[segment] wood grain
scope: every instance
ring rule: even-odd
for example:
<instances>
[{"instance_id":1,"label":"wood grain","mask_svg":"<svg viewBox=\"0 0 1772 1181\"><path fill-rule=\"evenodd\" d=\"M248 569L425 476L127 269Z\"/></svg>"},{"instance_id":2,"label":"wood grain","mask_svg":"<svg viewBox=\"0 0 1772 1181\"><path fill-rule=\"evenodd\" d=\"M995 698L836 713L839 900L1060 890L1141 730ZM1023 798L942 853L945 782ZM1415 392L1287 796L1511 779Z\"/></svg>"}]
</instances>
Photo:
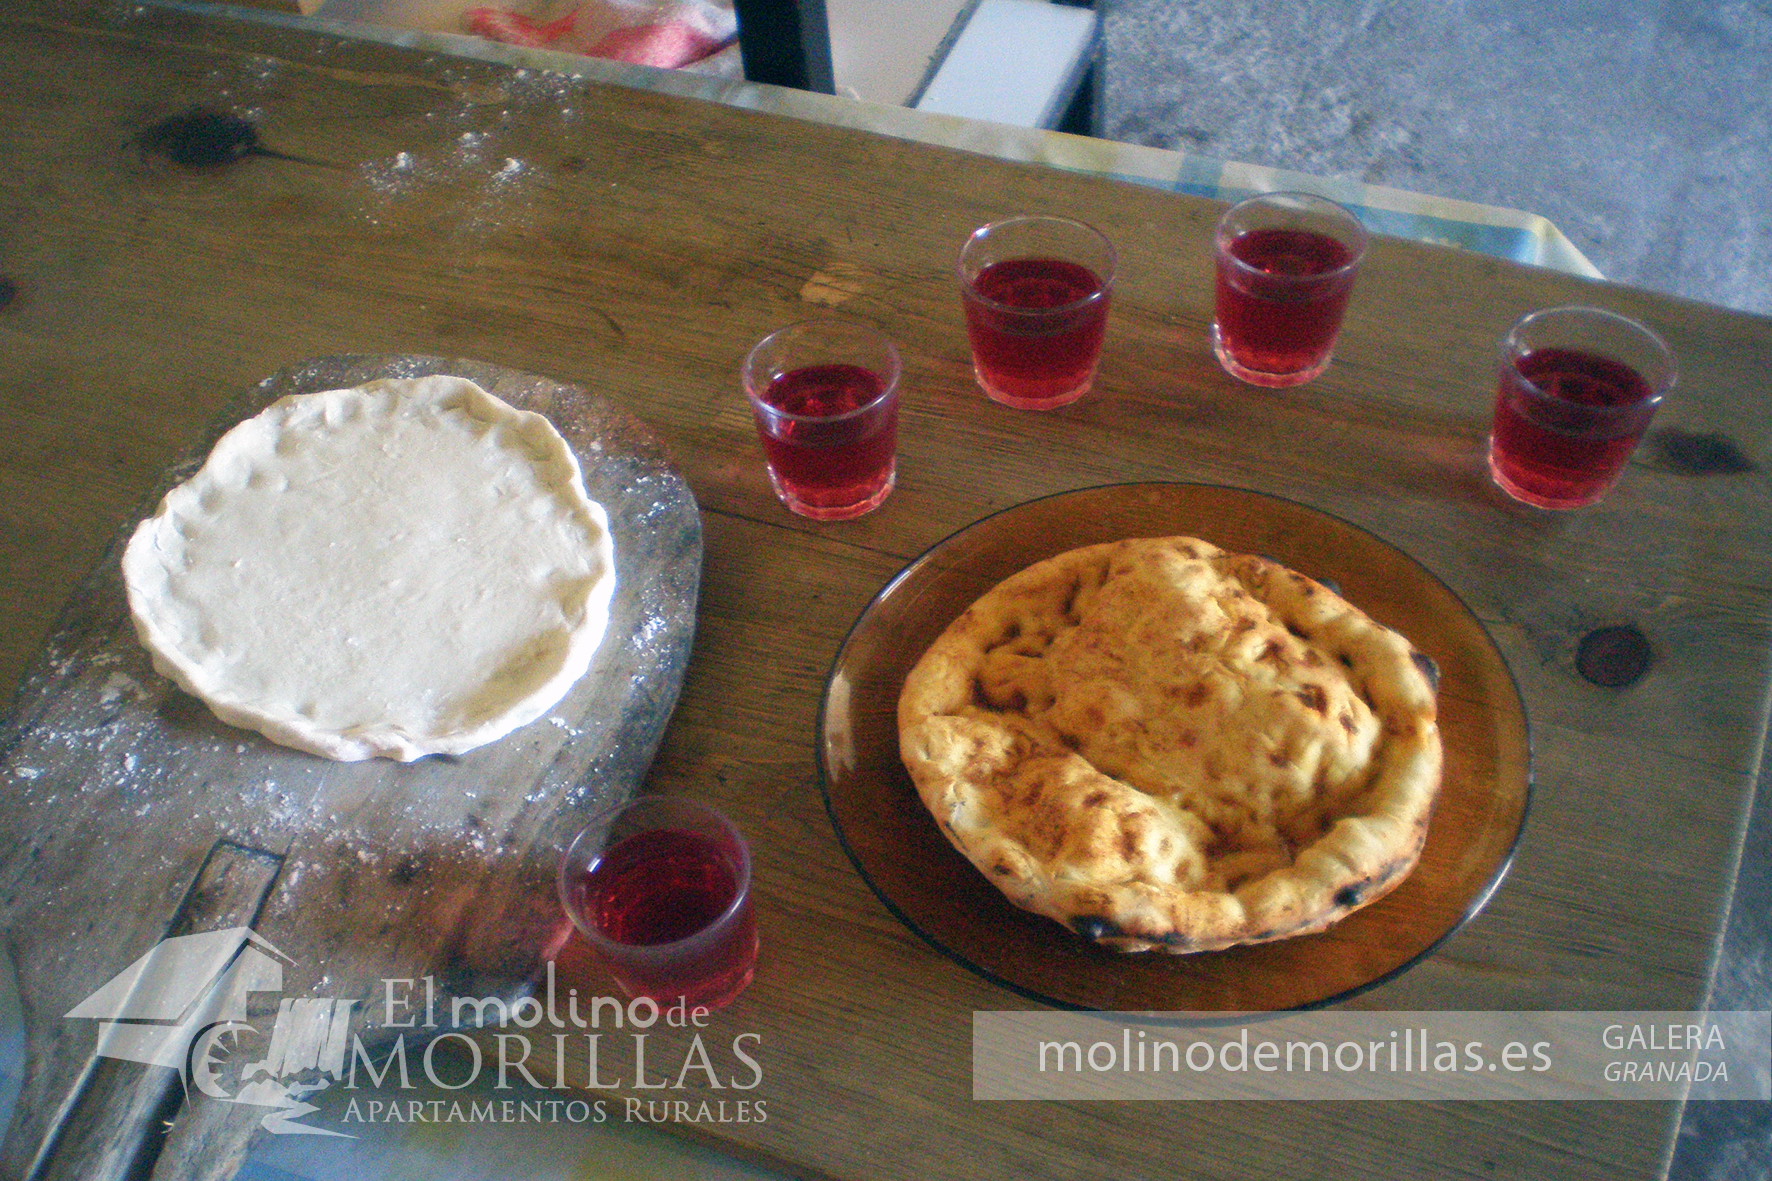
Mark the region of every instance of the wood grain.
<instances>
[{"instance_id":1,"label":"wood grain","mask_svg":"<svg viewBox=\"0 0 1772 1181\"><path fill-rule=\"evenodd\" d=\"M969 1013L1022 1003L941 957L892 920L849 866L817 800L812 739L820 688L848 625L892 574L924 548L991 511L1057 491L1136 479L1224 483L1297 499L1374 532L1440 577L1482 620L1517 678L1533 734L1537 792L1513 871L1484 913L1423 963L1356 1003L1369 1008L1684 1008L1701 1003L1766 721L1772 629L1771 324L1761 319L1410 242L1375 242L1332 370L1300 391L1255 391L1220 373L1207 350L1209 201L578 80L159 10L11 0L0 13L0 158L24 163L0 173L0 272L17 290L0 312L0 386L9 424L0 448L0 676L18 677L106 543L181 449L203 436L233 394L300 358L357 351L468 356L581 386L643 417L684 472L705 514L706 569L695 656L648 786L713 799L752 835L765 950L756 983L717 1027L760 1034L769 1121L683 1129L803 1175L1058 1178L1100 1176L1656 1177L1664 1171L1677 1110L1666 1104L981 1105L970 1100ZM1660 425L1731 438L1755 470L1687 476L1648 445L1603 505L1558 516L1518 507L1489 485L1482 463L1495 340L1521 311L1566 302L1595 302L1644 319L1670 339L1683 375ZM898 490L880 511L855 523L815 525L793 518L772 499L734 374L747 346L776 326L830 309L802 297L814 277L838 273L852 294L836 311L885 329L907 358ZM973 387L950 266L964 234L991 217L1034 209L1088 219L1120 246L1122 269L1097 393L1060 413L1028 414L988 404ZM199 104L253 115L270 155L197 170L137 150L144 129ZM1601 689L1576 674L1576 646L1596 626L1635 623L1655 651L1650 674L1629 689ZM92 909L104 895L79 833L44 809L13 819L7 853L62 865ZM175 900L198 867L173 858L141 883ZM436 887L470 907L474 879L439 861ZM61 967L92 988L130 957ZM34 1005L40 1037L67 1037L55 1011ZM285 991L321 993L314 962Z\"/></svg>"}]
</instances>

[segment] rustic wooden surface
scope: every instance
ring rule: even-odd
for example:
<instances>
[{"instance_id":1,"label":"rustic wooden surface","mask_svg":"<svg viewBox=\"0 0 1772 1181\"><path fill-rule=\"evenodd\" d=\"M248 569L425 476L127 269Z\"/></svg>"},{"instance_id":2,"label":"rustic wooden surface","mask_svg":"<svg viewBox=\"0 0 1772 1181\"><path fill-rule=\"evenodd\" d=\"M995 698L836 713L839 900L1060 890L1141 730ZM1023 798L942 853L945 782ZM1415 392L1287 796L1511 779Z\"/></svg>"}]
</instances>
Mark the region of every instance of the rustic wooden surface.
<instances>
[{"instance_id":1,"label":"rustic wooden surface","mask_svg":"<svg viewBox=\"0 0 1772 1181\"><path fill-rule=\"evenodd\" d=\"M1341 516L1407 551L1446 582L1485 623L1518 679L1533 734L1536 793L1515 867L1483 914L1425 962L1356 1003L1386 1009L1682 1009L1701 1004L1766 721L1772 596L1771 322L1413 243L1375 242L1332 371L1296 392L1255 391L1222 375L1208 351L1210 202L558 77L145 8L13 0L0 9L0 294L0 386L9 423L0 451L0 680L19 677L77 584L162 472L240 390L303 357L359 352L463 355L576 384L616 400L652 425L685 473L705 513L706 565L694 660L649 786L716 800L753 836L764 950L756 983L717 1026L760 1033L768 1122L690 1126L684 1132L807 1175L1044 1178L1127 1176L1656 1177L1664 1171L1676 1112L1669 1104L1057 1105L970 1101L970 1012L1023 1004L931 950L890 917L850 867L818 802L812 750L821 683L848 626L877 589L917 552L987 512L1055 491L1127 480L1217 481L1287 496ZM1671 340L1682 382L1620 488L1597 508L1558 516L1517 507L1489 485L1481 461L1494 341L1518 313L1562 302L1596 302L1647 320ZM793 518L771 497L734 373L747 346L771 328L834 307L892 334L907 359L899 487L882 510L856 523L817 525ZM990 405L973 388L950 269L967 231L995 215L1038 209L1087 218L1119 245L1123 264L1098 392L1070 409L1040 416ZM253 117L266 149L221 167L183 167L140 147L143 130L198 103ZM1626 689L1590 685L1574 668L1581 636L1618 623L1638 626L1655 652L1648 676ZM1753 468L1698 475L1672 431L1725 438ZM109 963L68 962L96 986L146 948L138 942ZM47 809L9 839L69 841ZM324 964L291 971L286 994L323 993ZM94 924L118 918L92 898Z\"/></svg>"}]
</instances>

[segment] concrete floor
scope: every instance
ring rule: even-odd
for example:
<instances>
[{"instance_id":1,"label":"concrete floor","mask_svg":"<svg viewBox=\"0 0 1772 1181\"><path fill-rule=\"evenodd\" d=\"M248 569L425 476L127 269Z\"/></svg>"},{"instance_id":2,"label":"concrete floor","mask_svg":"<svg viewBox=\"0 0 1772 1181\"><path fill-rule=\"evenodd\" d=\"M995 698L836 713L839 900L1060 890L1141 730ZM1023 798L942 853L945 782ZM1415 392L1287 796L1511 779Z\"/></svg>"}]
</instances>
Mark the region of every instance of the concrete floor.
<instances>
[{"instance_id":1,"label":"concrete floor","mask_svg":"<svg viewBox=\"0 0 1772 1181\"><path fill-rule=\"evenodd\" d=\"M1505 206L1543 215L1556 224L1611 279L1703 301L1772 315L1772 6L1761 0L1101 0L1105 40L1097 120L1104 137Z\"/></svg>"},{"instance_id":2,"label":"concrete floor","mask_svg":"<svg viewBox=\"0 0 1772 1181\"><path fill-rule=\"evenodd\" d=\"M1098 0L1105 30L1092 130L1107 138L1493 204L1540 214L1554 222L1611 280L1743 310L1772 315L1772 3L1754 0ZM1713 994L1714 1009L1767 1009L1772 997L1772 778L1764 772ZM1677 1181L1763 1181L1772 1174L1772 1104L1711 1102L1688 1106L1671 1175Z\"/></svg>"}]
</instances>

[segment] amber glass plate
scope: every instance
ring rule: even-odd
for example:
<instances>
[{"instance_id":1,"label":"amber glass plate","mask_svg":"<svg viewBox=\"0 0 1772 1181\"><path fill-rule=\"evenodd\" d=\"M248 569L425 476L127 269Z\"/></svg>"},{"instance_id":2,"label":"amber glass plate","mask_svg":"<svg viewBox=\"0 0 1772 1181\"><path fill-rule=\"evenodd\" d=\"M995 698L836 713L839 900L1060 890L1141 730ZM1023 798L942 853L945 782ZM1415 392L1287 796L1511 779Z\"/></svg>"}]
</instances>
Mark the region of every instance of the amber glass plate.
<instances>
[{"instance_id":1,"label":"amber glass plate","mask_svg":"<svg viewBox=\"0 0 1772 1181\"><path fill-rule=\"evenodd\" d=\"M1064 1008L1134 1011L1266 1011L1328 1004L1405 971L1477 912L1501 881L1522 827L1531 787L1525 714L1511 674L1477 618L1443 583L1401 551L1357 527L1297 503L1234 488L1165 483L1112 486L1070 492L1016 506L971 525L924 553L880 592L855 624L833 666L820 715L819 764L826 804L840 839L863 877L893 913L930 944L978 974L1032 999ZM1267 944L1184 956L1115 953L1097 947L1052 921L1015 908L946 841L921 803L899 759L895 707L906 674L930 642L986 590L1023 567L1070 549L1124 537L1197 536L1228 550L1265 555L1331 585L1368 614L1406 635L1440 667L1439 707L1446 765L1443 789L1419 866L1397 890L1322 933Z\"/></svg>"}]
</instances>

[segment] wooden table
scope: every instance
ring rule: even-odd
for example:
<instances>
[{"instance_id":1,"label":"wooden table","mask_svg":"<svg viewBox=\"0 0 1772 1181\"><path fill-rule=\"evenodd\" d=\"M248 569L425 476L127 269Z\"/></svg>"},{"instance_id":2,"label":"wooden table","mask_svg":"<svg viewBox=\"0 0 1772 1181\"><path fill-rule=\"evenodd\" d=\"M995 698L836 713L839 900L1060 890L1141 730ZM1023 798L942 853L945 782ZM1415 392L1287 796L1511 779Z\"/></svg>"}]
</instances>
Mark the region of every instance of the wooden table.
<instances>
[{"instance_id":1,"label":"wooden table","mask_svg":"<svg viewBox=\"0 0 1772 1181\"><path fill-rule=\"evenodd\" d=\"M459 355L583 385L649 422L687 476L704 512L706 554L696 655L649 786L717 800L753 835L765 952L754 988L720 1020L761 1034L768 1121L684 1129L800 1174L839 1177L1335 1176L1654 1177L1664 1171L1677 1109L1669 1104L990 1104L970 1100L970 1013L1027 1003L955 965L903 929L850 868L819 802L813 726L826 670L849 625L883 583L919 551L989 512L1052 492L1120 481L1177 480L1238 485L1303 501L1373 531L1421 560L1474 609L1513 668L1533 727L1537 792L1513 870L1484 912L1426 961L1358 1002L1385 1009L1692 1009L1702 1003L1766 722L1772 591L1771 322L1414 243L1375 242L1334 368L1302 391L1265 393L1230 381L1208 353L1210 202L651 94L165 10L11 0L0 13L1 385L9 428L0 457L1 680L18 678L76 583L168 463L243 389L302 358L360 352ZM1525 309L1585 300L1641 317L1667 334L1683 370L1660 436L1601 507L1560 516L1519 508L1490 486L1482 465L1494 340ZM858 522L820 525L793 518L771 496L734 373L749 342L832 304L896 337L907 360L899 487L882 510ZM973 387L950 269L957 243L988 217L1033 208L1086 217L1121 246L1123 262L1099 392L1065 412L1032 415L990 405ZM269 150L219 167L187 168L138 149L143 129L199 103L250 114ZM1605 689L1578 675L1576 645L1593 629L1625 623L1648 637L1655 663L1637 685ZM1750 470L1693 470L1728 449ZM286 980L294 996L326 972L307 964ZM126 962L81 964L95 985Z\"/></svg>"}]
</instances>

